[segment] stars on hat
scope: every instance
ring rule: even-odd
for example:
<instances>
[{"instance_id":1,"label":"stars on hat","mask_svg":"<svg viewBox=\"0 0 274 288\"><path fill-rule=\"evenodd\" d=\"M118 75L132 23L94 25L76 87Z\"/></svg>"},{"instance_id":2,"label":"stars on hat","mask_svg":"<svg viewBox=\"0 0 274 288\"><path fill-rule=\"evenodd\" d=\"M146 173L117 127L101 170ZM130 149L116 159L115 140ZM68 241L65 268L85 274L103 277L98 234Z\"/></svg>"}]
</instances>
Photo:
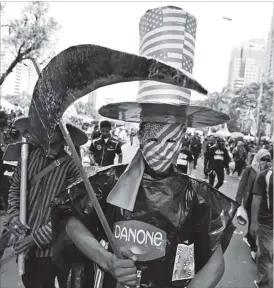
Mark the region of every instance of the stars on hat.
<instances>
[{"instance_id":1,"label":"stars on hat","mask_svg":"<svg viewBox=\"0 0 274 288\"><path fill-rule=\"evenodd\" d=\"M184 55L183 54L182 61L182 68L186 71L190 73L192 73L193 67L193 60L188 57Z\"/></svg>"},{"instance_id":2,"label":"stars on hat","mask_svg":"<svg viewBox=\"0 0 274 288\"><path fill-rule=\"evenodd\" d=\"M186 32L187 32L193 36L195 39L196 35L196 22L197 22L195 18L189 14L187 14L188 18L187 16L186 28Z\"/></svg>"},{"instance_id":3,"label":"stars on hat","mask_svg":"<svg viewBox=\"0 0 274 288\"><path fill-rule=\"evenodd\" d=\"M139 27L140 27L140 36L143 37L144 35L145 34L152 30L162 26L163 22L162 15L162 11L159 7L158 9L148 10L147 12L141 19Z\"/></svg>"}]
</instances>

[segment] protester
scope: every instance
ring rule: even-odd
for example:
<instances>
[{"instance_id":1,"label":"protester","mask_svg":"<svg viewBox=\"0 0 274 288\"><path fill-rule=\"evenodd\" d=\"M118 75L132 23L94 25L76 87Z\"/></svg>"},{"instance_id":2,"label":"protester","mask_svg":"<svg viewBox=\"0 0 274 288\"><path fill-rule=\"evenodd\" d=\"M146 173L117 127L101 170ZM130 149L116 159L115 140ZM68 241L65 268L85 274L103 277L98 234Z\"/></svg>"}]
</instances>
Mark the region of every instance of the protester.
<instances>
[{"instance_id":1,"label":"protester","mask_svg":"<svg viewBox=\"0 0 274 288\"><path fill-rule=\"evenodd\" d=\"M210 136L206 142L205 142L203 147L205 148L203 148L204 154L204 178L207 179L208 177L208 171L209 173L208 164L209 164L208 159L208 153L209 149L215 145L215 140L214 136Z\"/></svg>"},{"instance_id":2,"label":"protester","mask_svg":"<svg viewBox=\"0 0 274 288\"><path fill-rule=\"evenodd\" d=\"M271 167L259 173L256 179L253 190L252 212L251 219L251 225L250 230L254 237L257 236L258 249L257 254L256 260L257 268L257 277L254 282L257 288L273 288L273 168Z\"/></svg>"},{"instance_id":3,"label":"protester","mask_svg":"<svg viewBox=\"0 0 274 288\"><path fill-rule=\"evenodd\" d=\"M193 169L196 169L197 163L197 161L201 152L202 147L200 137L197 135L195 135L192 139L192 141L190 145L190 149L192 153L194 158L194 162Z\"/></svg>"},{"instance_id":4,"label":"protester","mask_svg":"<svg viewBox=\"0 0 274 288\"><path fill-rule=\"evenodd\" d=\"M161 115L161 110L172 115L178 107L174 104L169 104L169 109L164 108L166 104L154 103L142 103L142 107L138 102L125 106L131 112L118 113L120 103L103 106L102 116L109 118L113 115L121 115L125 118L115 120L128 121L127 115L141 122L138 136L140 143L140 147L130 165L118 165L99 172L90 178L104 212L111 227L115 227L114 232L115 241L120 248L125 259L119 259L100 245L107 240L90 202L82 182L75 183L56 200L53 210L53 222L54 258L62 276L59 282L63 288L69 277L69 283L73 282L78 271L82 271L80 288L93 287L94 283L94 268L92 263L96 264L106 272L103 287L115 288L115 281L128 286L135 286L137 282L137 267L142 270L141 287L150 287L154 288L173 287L174 282L183 287L190 282L189 287L215 287L224 273L224 263L222 247L225 251L233 232L233 229L226 235L227 228L231 223L236 207L234 202L221 194L207 183L193 179L182 173L172 164L174 157L178 155L182 138L186 129L184 124L187 107L181 106L182 111L176 113L182 117L173 118ZM143 231L150 234L157 231L160 242L156 242L158 249L148 237L144 246L136 237L121 236L121 228L126 234L130 231ZM185 255L190 255L188 266L184 268L183 264L175 264L176 249L179 257L182 245ZM159 111L159 117L145 114L148 110L144 104L153 105L153 111ZM193 117L202 121L203 114L196 113ZM77 261L78 267L74 268L75 273L67 274ZM166 123L164 119L177 119L172 123ZM74 244L69 245L67 241L67 235ZM187 269L190 274L186 277L183 269ZM153 116L157 119L164 122L155 122ZM82 252L86 258L79 258ZM111 109L117 111L110 114ZM146 120L142 122L140 115ZM153 254L147 253L154 250ZM139 111L144 105L143 111Z\"/></svg>"},{"instance_id":5,"label":"protester","mask_svg":"<svg viewBox=\"0 0 274 288\"><path fill-rule=\"evenodd\" d=\"M25 261L25 272L22 276L22 282L26 288L43 287L54 287L56 272L52 263L51 236L51 232L50 203L56 196L79 177L78 170L70 156L65 151L63 137L58 125L50 141L50 148L47 156L40 147L30 145L27 172L29 181L27 195L27 220L28 226L24 226L19 219L20 188L21 178L21 164L19 163L13 175L8 200L8 225L11 232L15 235L16 239L14 246L14 250L17 255L23 252L27 252L27 257ZM87 142L87 136L80 130L69 124L66 125L75 145L79 146ZM20 118L15 124L18 130L23 134L27 132L32 134L30 124L28 118Z\"/></svg>"},{"instance_id":6,"label":"protester","mask_svg":"<svg viewBox=\"0 0 274 288\"><path fill-rule=\"evenodd\" d=\"M247 167L244 171L241 180L240 180L235 200L245 209L248 219L248 229L247 233L243 239L246 244L250 247L251 255L252 259L255 260L257 249L256 240L250 231L251 221L251 207L253 195L252 192L254 185L255 180L259 172L267 168L268 162L270 159L270 152L264 149L260 149L252 161L252 165Z\"/></svg>"},{"instance_id":7,"label":"protester","mask_svg":"<svg viewBox=\"0 0 274 288\"><path fill-rule=\"evenodd\" d=\"M239 141L234 149L232 153L233 154L233 158L235 162L235 168L234 172L237 172L238 174L239 179L240 179L242 172L245 166L245 162L247 157L247 154L242 141Z\"/></svg>"},{"instance_id":8,"label":"protester","mask_svg":"<svg viewBox=\"0 0 274 288\"><path fill-rule=\"evenodd\" d=\"M228 176L230 173L229 166L230 158L228 152L228 151L225 147L225 142L222 138L218 138L215 145L208 150L208 160L209 180L209 184L213 186L214 186L215 177L217 176L218 181L216 185L215 186L216 189L218 189L223 185L224 181L224 169L226 169Z\"/></svg>"},{"instance_id":9,"label":"protester","mask_svg":"<svg viewBox=\"0 0 274 288\"><path fill-rule=\"evenodd\" d=\"M182 146L177 160L177 165L180 169L182 173L190 175L192 173L193 163L194 158L192 153L191 152L187 147L187 143L183 138L182 142Z\"/></svg>"},{"instance_id":10,"label":"protester","mask_svg":"<svg viewBox=\"0 0 274 288\"><path fill-rule=\"evenodd\" d=\"M118 163L122 163L122 156L121 143L117 140L112 137L110 133L111 129L111 124L108 120L104 120L100 122L100 131L101 135L98 139L93 140L90 146L90 156L91 166L96 165L102 167L112 165L114 164L114 160L116 155L118 155Z\"/></svg>"}]
</instances>

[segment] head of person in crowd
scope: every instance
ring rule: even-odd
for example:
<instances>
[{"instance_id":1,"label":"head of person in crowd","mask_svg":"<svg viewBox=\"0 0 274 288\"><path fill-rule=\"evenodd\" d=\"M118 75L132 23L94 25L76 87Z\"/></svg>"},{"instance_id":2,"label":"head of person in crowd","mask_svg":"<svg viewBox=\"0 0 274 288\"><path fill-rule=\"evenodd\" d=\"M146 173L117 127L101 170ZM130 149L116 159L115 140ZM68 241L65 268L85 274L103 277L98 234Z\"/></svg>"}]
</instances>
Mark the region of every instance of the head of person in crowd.
<instances>
[{"instance_id":1,"label":"head of person in crowd","mask_svg":"<svg viewBox=\"0 0 274 288\"><path fill-rule=\"evenodd\" d=\"M141 152L145 160L148 165L154 172L159 173L163 173L169 169L174 161L175 157L177 159L179 153L181 148L182 139L186 131L186 126L182 123L172 123L172 124L152 122L141 122L140 124L138 137L139 139Z\"/></svg>"},{"instance_id":2,"label":"head of person in crowd","mask_svg":"<svg viewBox=\"0 0 274 288\"><path fill-rule=\"evenodd\" d=\"M215 137L212 135L208 138L208 142L211 144L214 144L216 141Z\"/></svg>"},{"instance_id":3,"label":"head of person in crowd","mask_svg":"<svg viewBox=\"0 0 274 288\"><path fill-rule=\"evenodd\" d=\"M181 148L180 150L188 149L188 143L187 139L183 137L181 141L182 141Z\"/></svg>"},{"instance_id":4,"label":"head of person in crowd","mask_svg":"<svg viewBox=\"0 0 274 288\"><path fill-rule=\"evenodd\" d=\"M110 121L106 120L102 120L100 123L100 130L102 138L105 139L109 138L111 135L111 125Z\"/></svg>"},{"instance_id":5,"label":"head of person in crowd","mask_svg":"<svg viewBox=\"0 0 274 288\"><path fill-rule=\"evenodd\" d=\"M219 137L216 139L216 146L219 148L225 148L225 142L223 138Z\"/></svg>"},{"instance_id":6,"label":"head of person in crowd","mask_svg":"<svg viewBox=\"0 0 274 288\"><path fill-rule=\"evenodd\" d=\"M271 155L269 151L265 149L260 149L255 155L251 165L252 165L253 168L257 173L261 171L266 169L271 166Z\"/></svg>"}]
</instances>

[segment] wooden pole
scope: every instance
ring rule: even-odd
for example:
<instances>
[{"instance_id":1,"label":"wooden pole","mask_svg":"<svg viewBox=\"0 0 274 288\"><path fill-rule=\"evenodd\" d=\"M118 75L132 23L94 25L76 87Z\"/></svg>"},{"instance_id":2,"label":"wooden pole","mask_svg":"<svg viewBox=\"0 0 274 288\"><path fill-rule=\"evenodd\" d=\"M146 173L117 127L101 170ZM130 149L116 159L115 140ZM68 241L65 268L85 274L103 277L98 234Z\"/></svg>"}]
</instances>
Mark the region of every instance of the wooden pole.
<instances>
[{"instance_id":1,"label":"wooden pole","mask_svg":"<svg viewBox=\"0 0 274 288\"><path fill-rule=\"evenodd\" d=\"M59 126L62 132L64 138L70 150L73 159L74 159L75 163L79 170L81 178L82 178L88 194L97 214L99 219L106 234L109 242L116 256L121 259L123 257L119 249L116 245L112 231L108 223L104 213L101 207L94 191L90 183L81 161L76 150L72 140L65 124L61 119ZM137 272L137 283L136 288L140 288L141 276L141 272L139 269ZM123 287L118 282L116 288Z\"/></svg>"},{"instance_id":2,"label":"wooden pole","mask_svg":"<svg viewBox=\"0 0 274 288\"><path fill-rule=\"evenodd\" d=\"M26 221L27 209L27 169L29 150L29 145L26 140L26 138L22 138L23 142L24 142L21 147L21 173L20 194L20 222L25 226L27 225ZM18 255L18 267L19 275L24 275L25 271L25 253L22 253Z\"/></svg>"},{"instance_id":3,"label":"wooden pole","mask_svg":"<svg viewBox=\"0 0 274 288\"><path fill-rule=\"evenodd\" d=\"M88 194L97 213L99 219L108 238L110 244L115 254L118 258L122 258L122 256L119 249L118 248L115 244L114 236L101 207L94 191L90 183L86 173L83 167L72 140L66 126L63 122L62 119L59 124L61 130L65 140L71 152L73 158L79 170L81 178L82 178Z\"/></svg>"}]
</instances>

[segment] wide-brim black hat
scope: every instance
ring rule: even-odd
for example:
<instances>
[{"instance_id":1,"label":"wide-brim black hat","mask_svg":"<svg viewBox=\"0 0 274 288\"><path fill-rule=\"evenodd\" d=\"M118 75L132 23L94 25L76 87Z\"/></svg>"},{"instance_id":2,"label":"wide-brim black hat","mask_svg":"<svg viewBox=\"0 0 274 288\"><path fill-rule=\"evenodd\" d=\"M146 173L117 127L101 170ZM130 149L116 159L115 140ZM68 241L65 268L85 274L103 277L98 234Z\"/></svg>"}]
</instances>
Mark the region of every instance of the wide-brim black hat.
<instances>
[{"instance_id":1,"label":"wide-brim black hat","mask_svg":"<svg viewBox=\"0 0 274 288\"><path fill-rule=\"evenodd\" d=\"M80 146L85 144L86 142L87 144L88 139L87 135L80 129L69 123L67 123L66 126L69 132L71 138L75 146ZM16 119L14 123L16 129L20 131L22 134L27 132L31 135L33 134L29 119L28 117L22 117L17 119Z\"/></svg>"},{"instance_id":2,"label":"wide-brim black hat","mask_svg":"<svg viewBox=\"0 0 274 288\"><path fill-rule=\"evenodd\" d=\"M100 115L113 119L136 123L143 122L177 123L185 123L189 127L195 127L193 128L212 126L218 125L229 121L229 117L227 114L205 107L188 104L177 104L154 102L120 102L116 103L111 103L101 107L98 111Z\"/></svg>"}]
</instances>

